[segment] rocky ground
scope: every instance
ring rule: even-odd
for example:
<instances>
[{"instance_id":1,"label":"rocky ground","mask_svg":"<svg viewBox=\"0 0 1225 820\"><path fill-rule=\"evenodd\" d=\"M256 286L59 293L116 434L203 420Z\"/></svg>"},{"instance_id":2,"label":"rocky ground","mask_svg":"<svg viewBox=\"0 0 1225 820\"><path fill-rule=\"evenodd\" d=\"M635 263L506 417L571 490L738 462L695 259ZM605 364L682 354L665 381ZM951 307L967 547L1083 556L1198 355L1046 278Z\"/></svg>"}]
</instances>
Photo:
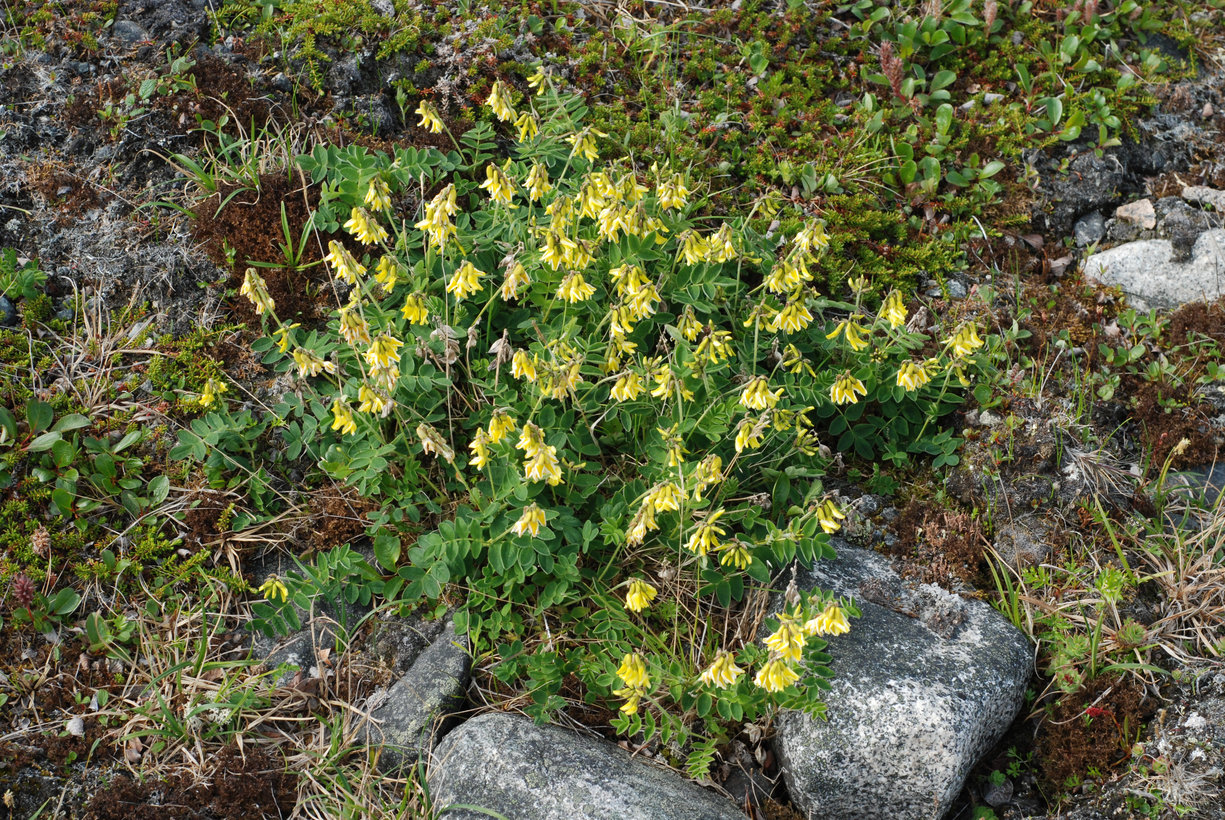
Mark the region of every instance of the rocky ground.
<instances>
[{"instance_id":1,"label":"rocky ground","mask_svg":"<svg viewBox=\"0 0 1225 820\"><path fill-rule=\"evenodd\" d=\"M1218 817L1225 813L1225 564L1219 546L1225 520L1212 502L1225 484L1214 465L1225 434L1225 373L1217 363L1225 340L1225 80L1220 53L1198 53L1188 78L1170 84L1113 148L1075 140L1027 148L1015 178L1030 178L1032 197L961 245L971 263L948 277L932 269L913 289L933 316L973 310L1015 341L1017 357L997 387L1001 400L956 414L966 440L958 465L939 474L890 473L848 462L838 479L849 513L837 560L806 581L859 599L865 617L835 641L828 723L793 713L736 735L700 786L673 769L666 749L612 736L608 711L580 703L558 726L536 728L449 621L446 606L408 618L345 601L320 602L288 639L271 640L224 622L192 633L169 612L147 611L170 656L180 629L210 661L193 669L145 656L141 688L115 684L122 662L80 624L18 629L10 617L0 642L0 787L8 817L328 817L308 796L340 787L304 777L348 740L379 752L362 771L401 795L385 816L486 816L473 805L514 817L1029 818ZM12 249L14 270L35 259L46 283L0 298L6 372L21 372L37 398L104 385L93 405L149 428L148 453L165 452L189 419L157 359L175 362L181 383L205 357L247 387L243 408L274 404L284 388L248 349L260 325L238 293L240 258L276 264L284 255L281 221L299 236L320 196L288 160L322 142L379 148L434 139L401 112L387 77L409 77L439 94L463 96L465 49L441 50L425 74L406 55L380 62L372 46L348 55L335 46L315 85L309 60L293 61L234 21L229 30L205 2L66 3L71 14L27 2L10 9L0 80L0 249ZM270 483L294 511L256 531L227 526L243 501L188 474L171 482L184 507L168 532L108 531L108 542L176 566L224 566L253 585L297 556L346 542L363 551L367 502L341 484L312 488ZM198 704L231 702L209 669L251 658L276 693L256 721L219 748L165 741L137 722L118 733L103 691L135 705L152 692ZM269 274L273 295L308 327L327 317L326 278L316 267L294 278ZM543 49L534 37L516 36L497 59L531 64ZM1101 579L1106 567L1133 573L1128 592L1103 604ZM193 175L186 164L229 150L226 176ZM93 338L93 344L34 355L36 341ZM305 243L303 261L321 260L326 236ZM598 28L615 10L592 4L585 19ZM7 569L30 556L6 540ZM1076 645L1071 633L1091 635L1100 646ZM351 816L376 816L355 798ZM338 659L337 634L352 646ZM19 391L4 387L14 413ZM108 594L94 581L90 602ZM1190 56L1170 40L1171 58Z\"/></svg>"}]
</instances>

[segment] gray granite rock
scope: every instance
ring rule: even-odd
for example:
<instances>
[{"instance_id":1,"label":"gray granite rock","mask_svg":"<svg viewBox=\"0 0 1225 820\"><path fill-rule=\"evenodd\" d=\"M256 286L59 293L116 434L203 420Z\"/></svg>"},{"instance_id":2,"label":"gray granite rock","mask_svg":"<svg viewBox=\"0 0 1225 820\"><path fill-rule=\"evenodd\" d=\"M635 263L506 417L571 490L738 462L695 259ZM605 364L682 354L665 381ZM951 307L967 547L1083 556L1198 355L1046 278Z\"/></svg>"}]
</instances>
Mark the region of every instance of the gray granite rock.
<instances>
[{"instance_id":1,"label":"gray granite rock","mask_svg":"<svg viewBox=\"0 0 1225 820\"><path fill-rule=\"evenodd\" d=\"M1202 186L1185 186L1181 193L1182 198L1187 201L1210 207L1215 211L1225 214L1225 191Z\"/></svg>"},{"instance_id":2,"label":"gray granite rock","mask_svg":"<svg viewBox=\"0 0 1225 820\"><path fill-rule=\"evenodd\" d=\"M634 757L614 744L551 726L536 727L530 719L506 713L485 713L466 722L443 739L435 751L428 779L434 808L444 820L483 820L501 815L511 820L744 820L744 814L729 801L706 791L679 774Z\"/></svg>"},{"instance_id":3,"label":"gray granite rock","mask_svg":"<svg viewBox=\"0 0 1225 820\"><path fill-rule=\"evenodd\" d=\"M811 572L800 573L796 581L803 587L815 586L855 598L863 613L847 634L829 640L834 676L826 699L829 721L821 721L795 711L782 714L778 726L777 750L789 792L797 808L807 816L824 820L915 820L942 817L958 795L972 766L999 740L1016 715L1031 676L1032 650L1024 636L986 603L960 598L931 585L909 586L900 579L883 556L839 543L837 560L818 562Z\"/></svg>"},{"instance_id":4,"label":"gray granite rock","mask_svg":"<svg viewBox=\"0 0 1225 820\"><path fill-rule=\"evenodd\" d=\"M1124 291L1133 307L1143 310L1152 308L1173 309L1186 303L1220 298L1225 292L1225 230L1215 229L1201 233L1192 248L1190 261L1176 262L1173 244L1168 240L1148 240L1133 242L1091 255L1085 261L1084 268L1086 275L1106 285L1117 285Z\"/></svg>"},{"instance_id":5,"label":"gray granite rock","mask_svg":"<svg viewBox=\"0 0 1225 820\"><path fill-rule=\"evenodd\" d=\"M414 762L431 748L433 739L445 725L449 717L463 702L471 664L466 637L457 637L453 620L416 658L403 676L387 690L377 691L370 699L371 720L363 724L358 736L360 741L380 748L378 766L383 772L392 772L404 764Z\"/></svg>"}]
</instances>

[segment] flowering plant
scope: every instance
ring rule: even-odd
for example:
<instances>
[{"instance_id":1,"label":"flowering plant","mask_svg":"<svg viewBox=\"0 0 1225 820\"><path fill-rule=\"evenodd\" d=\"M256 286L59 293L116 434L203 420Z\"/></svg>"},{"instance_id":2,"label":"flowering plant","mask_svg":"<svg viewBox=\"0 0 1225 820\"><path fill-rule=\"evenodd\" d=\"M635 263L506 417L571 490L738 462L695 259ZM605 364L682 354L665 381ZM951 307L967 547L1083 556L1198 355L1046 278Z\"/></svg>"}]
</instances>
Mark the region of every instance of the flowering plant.
<instances>
[{"instance_id":1,"label":"flowering plant","mask_svg":"<svg viewBox=\"0 0 1225 820\"><path fill-rule=\"evenodd\" d=\"M507 158L496 156L493 126L470 128L450 152L402 148L392 156L358 149L319 148L300 164L324 190L315 227L344 234L328 243L326 261L339 299L330 325L310 331L282 322L256 271L249 269L243 290L271 327L258 349L305 382L307 399L281 404L286 430L316 431L322 468L381 501L372 530L384 595L407 602L440 597L451 583L464 592L456 624L498 659L492 674L530 689L537 715L562 706L561 683L573 674L593 697L617 697L621 730L685 734L688 714L715 721L744 719L778 704L820 712L824 635L847 631L851 602L794 595L764 647L732 624L747 586L767 587L793 561L833 556L827 541L845 515L821 481L836 449L902 460L910 453L949 452L936 423L980 366L978 330L969 322L942 344L907 326L907 305L896 290L873 312L868 282L853 282L851 302L823 295L809 269L827 246L820 220L783 220L766 197L748 215L719 219L704 214L685 171L655 162L648 168L600 158L602 134L582 125L583 106L540 74L530 79L539 96L521 103L499 82L487 104L516 140ZM417 109L424 129L447 130L440 113L426 101ZM437 526L412 526L426 512Z\"/></svg>"}]
</instances>

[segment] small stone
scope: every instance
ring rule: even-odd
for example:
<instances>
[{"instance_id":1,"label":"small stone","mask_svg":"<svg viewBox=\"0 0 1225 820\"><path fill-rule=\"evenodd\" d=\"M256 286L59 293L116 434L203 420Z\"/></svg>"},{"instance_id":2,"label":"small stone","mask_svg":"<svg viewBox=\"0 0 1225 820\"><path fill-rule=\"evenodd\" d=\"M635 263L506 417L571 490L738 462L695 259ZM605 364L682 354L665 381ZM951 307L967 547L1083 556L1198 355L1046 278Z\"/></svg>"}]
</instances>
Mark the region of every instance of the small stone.
<instances>
[{"instance_id":1,"label":"small stone","mask_svg":"<svg viewBox=\"0 0 1225 820\"><path fill-rule=\"evenodd\" d=\"M1115 219L1133 224L1144 230L1153 230L1156 226L1156 213L1152 201L1147 198L1120 206L1115 211Z\"/></svg>"},{"instance_id":2,"label":"small stone","mask_svg":"<svg viewBox=\"0 0 1225 820\"><path fill-rule=\"evenodd\" d=\"M1213 117L1215 113L1214 106L1210 103L1205 103L1201 113L1202 118L1209 119Z\"/></svg>"},{"instance_id":3,"label":"small stone","mask_svg":"<svg viewBox=\"0 0 1225 820\"><path fill-rule=\"evenodd\" d=\"M139 25L134 22L125 20L116 20L112 27L112 34L124 43L132 44L145 41L151 38L149 34Z\"/></svg>"},{"instance_id":4,"label":"small stone","mask_svg":"<svg viewBox=\"0 0 1225 820\"><path fill-rule=\"evenodd\" d=\"M1104 218L1100 212L1094 211L1080 218L1075 224L1073 232L1075 242L1080 247L1085 247L1098 242L1104 237L1106 230Z\"/></svg>"},{"instance_id":5,"label":"small stone","mask_svg":"<svg viewBox=\"0 0 1225 820\"><path fill-rule=\"evenodd\" d=\"M1185 186L1181 193L1181 198L1186 201L1210 207L1216 211L1225 213L1225 191L1202 186Z\"/></svg>"},{"instance_id":6,"label":"small stone","mask_svg":"<svg viewBox=\"0 0 1225 820\"><path fill-rule=\"evenodd\" d=\"M950 279L946 284L949 297L953 299L962 299L966 297L967 293L966 286L961 282L955 279Z\"/></svg>"},{"instance_id":7,"label":"small stone","mask_svg":"<svg viewBox=\"0 0 1225 820\"><path fill-rule=\"evenodd\" d=\"M17 310L14 305L6 296L0 295L0 327L12 327L16 326L18 318Z\"/></svg>"}]
</instances>

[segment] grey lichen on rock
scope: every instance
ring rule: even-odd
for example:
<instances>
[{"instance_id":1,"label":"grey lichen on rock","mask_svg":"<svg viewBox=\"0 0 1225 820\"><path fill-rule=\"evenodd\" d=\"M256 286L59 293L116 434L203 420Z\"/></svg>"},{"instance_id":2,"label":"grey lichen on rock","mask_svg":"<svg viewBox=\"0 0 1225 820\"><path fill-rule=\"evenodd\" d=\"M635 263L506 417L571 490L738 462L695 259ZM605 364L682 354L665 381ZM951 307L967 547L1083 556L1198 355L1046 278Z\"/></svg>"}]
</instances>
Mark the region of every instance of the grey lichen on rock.
<instances>
[{"instance_id":1,"label":"grey lichen on rock","mask_svg":"<svg viewBox=\"0 0 1225 820\"><path fill-rule=\"evenodd\" d=\"M1032 651L1025 636L985 603L960 598L931 585L911 586L899 579L883 556L839 543L837 560L817 562L812 572L799 573L800 587L817 587L855 598L864 616L853 621L850 633L829 640L834 676L827 698L828 722L795 711L780 715L777 745L783 773L794 804L808 816L831 820L915 820L941 817L950 808L974 763L1001 737L1019 710L1030 675Z\"/></svg>"},{"instance_id":2,"label":"grey lichen on rock","mask_svg":"<svg viewBox=\"0 0 1225 820\"><path fill-rule=\"evenodd\" d=\"M466 637L457 636L453 622L448 622L441 634L421 651L406 673L389 689L372 696L371 720L363 724L359 734L360 741L379 748L378 767L385 772L390 772L429 753L434 738L445 725L448 717L463 701L471 664Z\"/></svg>"},{"instance_id":3,"label":"grey lichen on rock","mask_svg":"<svg viewBox=\"0 0 1225 820\"><path fill-rule=\"evenodd\" d=\"M1176 261L1174 244L1169 240L1159 239L1131 242L1091 255L1084 261L1085 275L1104 284L1119 286L1128 297L1133 307L1143 310L1152 308L1173 309L1186 303L1204 300L1212 301L1225 295L1225 230L1215 229L1200 233L1191 250L1189 261Z\"/></svg>"},{"instance_id":4,"label":"grey lichen on rock","mask_svg":"<svg viewBox=\"0 0 1225 820\"><path fill-rule=\"evenodd\" d=\"M447 820L481 820L500 815L513 820L744 820L744 814L729 801L706 791L677 773L634 757L613 743L577 734L555 726L535 726L530 719L506 713L485 713L466 722L444 738L435 750L428 777L434 810ZM484 813L464 806L480 807Z\"/></svg>"}]
</instances>

